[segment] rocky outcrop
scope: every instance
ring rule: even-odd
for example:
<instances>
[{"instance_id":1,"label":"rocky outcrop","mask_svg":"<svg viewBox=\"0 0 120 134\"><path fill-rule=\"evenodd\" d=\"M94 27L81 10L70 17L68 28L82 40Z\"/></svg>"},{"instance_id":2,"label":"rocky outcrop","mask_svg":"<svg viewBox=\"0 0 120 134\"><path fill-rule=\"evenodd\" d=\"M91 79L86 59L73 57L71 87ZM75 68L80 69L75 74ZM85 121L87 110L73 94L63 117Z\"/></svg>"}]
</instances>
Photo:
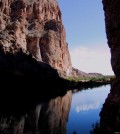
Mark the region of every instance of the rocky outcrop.
<instances>
[{"instance_id":1,"label":"rocky outcrop","mask_svg":"<svg viewBox=\"0 0 120 134\"><path fill-rule=\"evenodd\" d=\"M16 134L28 134L26 133L35 134L41 134L39 133L46 134L66 134L66 124L68 120L69 113L71 105L72 96L72 92L70 91L63 96L60 96L49 100L49 101L39 103L35 108L27 113L22 114L24 115L19 115L20 113L23 109L22 109L18 112L19 114L13 117L2 118L0 124L0 133L5 134L13 133ZM28 103L27 105L32 105ZM24 104L25 103L21 104L24 105ZM16 111L12 112L15 113L15 112ZM23 105L22 107L24 108ZM26 107L25 108L26 110ZM17 112L17 109L16 110Z\"/></svg>"},{"instance_id":2,"label":"rocky outcrop","mask_svg":"<svg viewBox=\"0 0 120 134\"><path fill-rule=\"evenodd\" d=\"M103 0L104 11L105 13L105 17L106 31L108 40L108 44L110 48L111 52L111 62L113 70L116 76L116 78L112 83L111 87L111 91L106 100L100 115L101 115L101 124L102 132L100 132L104 134L108 133L110 134L115 133L119 133L120 131L120 0Z\"/></svg>"},{"instance_id":3,"label":"rocky outcrop","mask_svg":"<svg viewBox=\"0 0 120 134\"><path fill-rule=\"evenodd\" d=\"M77 69L73 67L72 68L72 73L71 73L73 78L77 78L82 77L82 78L91 77L92 78L97 77L101 77L105 76L99 73L86 73Z\"/></svg>"},{"instance_id":4,"label":"rocky outcrop","mask_svg":"<svg viewBox=\"0 0 120 134\"><path fill-rule=\"evenodd\" d=\"M89 74L79 70L73 67L72 68L72 76L73 78L84 77L89 77L90 75Z\"/></svg>"},{"instance_id":5,"label":"rocky outcrop","mask_svg":"<svg viewBox=\"0 0 120 134\"><path fill-rule=\"evenodd\" d=\"M64 26L63 27L61 16L61 12L59 8L58 4L56 0L5 0L1 0L0 3L0 45L9 50L10 46L14 49L19 46L20 47L25 50L31 53L38 61L42 61L46 63L51 65L54 68L60 71L64 72L68 75L70 75L71 71L71 62L70 55L68 50L68 46L66 42L66 38Z\"/></svg>"},{"instance_id":6,"label":"rocky outcrop","mask_svg":"<svg viewBox=\"0 0 120 134\"><path fill-rule=\"evenodd\" d=\"M87 73L92 77L103 77L104 75L100 73Z\"/></svg>"}]
</instances>

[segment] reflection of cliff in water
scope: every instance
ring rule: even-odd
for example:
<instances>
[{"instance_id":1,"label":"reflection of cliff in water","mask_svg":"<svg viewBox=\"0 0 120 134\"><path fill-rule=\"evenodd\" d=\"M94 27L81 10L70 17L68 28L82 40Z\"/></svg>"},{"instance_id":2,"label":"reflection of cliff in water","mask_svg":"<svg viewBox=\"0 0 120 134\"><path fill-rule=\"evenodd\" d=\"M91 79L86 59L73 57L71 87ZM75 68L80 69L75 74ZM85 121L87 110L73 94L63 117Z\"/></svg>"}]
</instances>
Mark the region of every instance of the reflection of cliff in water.
<instances>
[{"instance_id":1,"label":"reflection of cliff in water","mask_svg":"<svg viewBox=\"0 0 120 134\"><path fill-rule=\"evenodd\" d=\"M91 132L91 134L120 134L120 95L119 90L116 89L119 87L115 88L117 79L113 81L111 85L112 85L111 88L111 90L106 99L104 104L103 105L102 109L100 113L100 120L99 124L97 121L96 124L93 124L93 128Z\"/></svg>"},{"instance_id":2,"label":"reflection of cliff in water","mask_svg":"<svg viewBox=\"0 0 120 134\"><path fill-rule=\"evenodd\" d=\"M116 79L112 84L111 91L106 100L104 104L101 112L100 115L101 118L100 123L102 130L102 132L103 134L108 133L110 134L115 133L120 133L120 95L119 90L116 90L117 88L119 89L118 87L115 89L115 85L116 87L115 83Z\"/></svg>"},{"instance_id":3,"label":"reflection of cliff in water","mask_svg":"<svg viewBox=\"0 0 120 134\"><path fill-rule=\"evenodd\" d=\"M69 113L71 105L72 95L71 91L70 90L67 94L61 97L60 96L50 100L46 102L42 102L38 104L34 109L29 112L22 115L15 115L16 111L9 117L1 117L0 126L0 133L3 134L29 134L27 133L34 134L65 134L66 132L66 125L68 118ZM14 115L16 116L13 116Z\"/></svg>"}]
</instances>

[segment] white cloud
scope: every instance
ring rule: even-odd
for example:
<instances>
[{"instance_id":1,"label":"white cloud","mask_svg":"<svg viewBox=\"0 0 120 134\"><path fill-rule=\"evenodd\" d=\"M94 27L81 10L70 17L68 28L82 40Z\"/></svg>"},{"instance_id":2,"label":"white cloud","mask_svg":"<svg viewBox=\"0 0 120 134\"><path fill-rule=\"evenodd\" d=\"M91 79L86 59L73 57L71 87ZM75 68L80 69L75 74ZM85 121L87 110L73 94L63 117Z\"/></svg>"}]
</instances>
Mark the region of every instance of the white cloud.
<instances>
[{"instance_id":1,"label":"white cloud","mask_svg":"<svg viewBox=\"0 0 120 134\"><path fill-rule=\"evenodd\" d=\"M79 113L81 111L85 111L98 109L100 107L100 103L96 102L98 103L93 104L95 103L91 104L84 104L80 106L76 106L76 112Z\"/></svg>"},{"instance_id":2,"label":"white cloud","mask_svg":"<svg viewBox=\"0 0 120 134\"><path fill-rule=\"evenodd\" d=\"M73 67L74 67L80 70L88 73L93 72L101 73L105 75L113 74L111 67L110 58L110 51L108 47L106 46L108 45L95 45L98 47L94 47L93 44L91 48L89 44L89 47L83 47L75 48L71 50L70 51L72 63Z\"/></svg>"}]
</instances>

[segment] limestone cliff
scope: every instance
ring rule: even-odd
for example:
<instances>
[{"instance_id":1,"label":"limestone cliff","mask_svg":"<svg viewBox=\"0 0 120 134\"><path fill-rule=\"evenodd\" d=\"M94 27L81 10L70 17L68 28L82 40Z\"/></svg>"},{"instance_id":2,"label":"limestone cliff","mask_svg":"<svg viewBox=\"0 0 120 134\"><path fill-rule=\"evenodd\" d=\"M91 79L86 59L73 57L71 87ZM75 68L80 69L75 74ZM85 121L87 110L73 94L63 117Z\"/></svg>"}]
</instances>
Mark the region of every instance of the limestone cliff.
<instances>
[{"instance_id":1,"label":"limestone cliff","mask_svg":"<svg viewBox=\"0 0 120 134\"><path fill-rule=\"evenodd\" d=\"M0 45L4 47L5 50L9 52L10 51L17 51L17 47L20 47L26 51L29 51L38 61L42 61L49 64L54 68L60 71L66 72L68 76L71 72L71 62L70 55L68 50L68 46L66 42L66 38L65 31L64 27L62 23L61 12L59 8L58 4L56 0L1 0L0 3Z\"/></svg>"}]
</instances>

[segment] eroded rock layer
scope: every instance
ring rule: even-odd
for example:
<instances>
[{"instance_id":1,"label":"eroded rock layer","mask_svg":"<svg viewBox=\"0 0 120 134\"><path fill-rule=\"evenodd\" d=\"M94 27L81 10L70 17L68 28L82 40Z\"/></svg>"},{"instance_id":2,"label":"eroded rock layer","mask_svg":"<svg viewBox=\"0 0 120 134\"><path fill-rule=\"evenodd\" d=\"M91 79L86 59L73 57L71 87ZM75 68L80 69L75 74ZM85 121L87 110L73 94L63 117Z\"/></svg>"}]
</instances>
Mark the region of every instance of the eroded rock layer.
<instances>
[{"instance_id":1,"label":"eroded rock layer","mask_svg":"<svg viewBox=\"0 0 120 134\"><path fill-rule=\"evenodd\" d=\"M35 58L39 61L42 61L49 64L56 69L65 72L68 76L71 72L71 62L70 55L68 50L68 46L66 42L66 37L64 27L62 23L61 14L58 4L56 0L1 0L0 3L0 45L4 47L7 51L16 51L18 46L29 52L33 54Z\"/></svg>"}]
</instances>

